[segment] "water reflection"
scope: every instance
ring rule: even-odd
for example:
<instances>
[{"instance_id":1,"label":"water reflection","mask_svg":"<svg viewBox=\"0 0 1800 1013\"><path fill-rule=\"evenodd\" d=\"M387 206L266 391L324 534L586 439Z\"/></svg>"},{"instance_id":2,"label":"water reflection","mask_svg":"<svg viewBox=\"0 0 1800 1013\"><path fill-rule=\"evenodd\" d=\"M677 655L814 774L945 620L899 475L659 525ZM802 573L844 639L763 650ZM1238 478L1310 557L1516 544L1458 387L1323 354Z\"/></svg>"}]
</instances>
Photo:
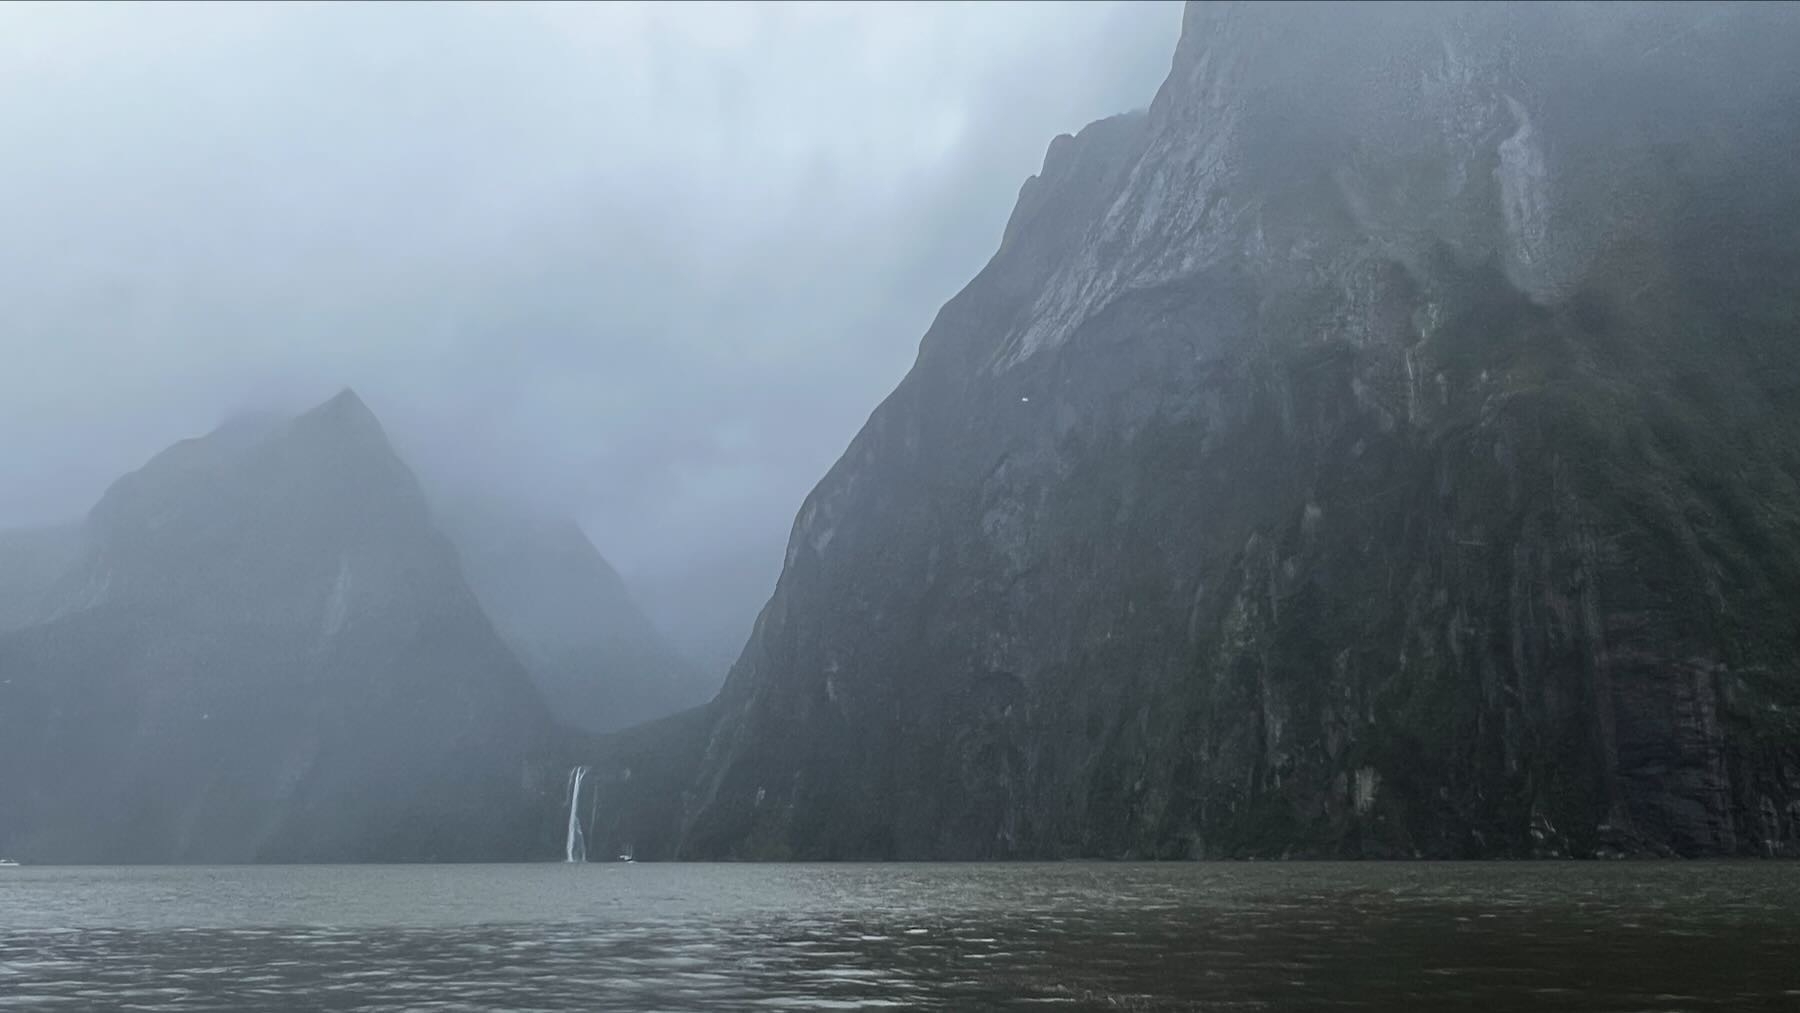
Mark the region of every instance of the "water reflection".
<instances>
[{"instance_id":1,"label":"water reflection","mask_svg":"<svg viewBox=\"0 0 1800 1013\"><path fill-rule=\"evenodd\" d=\"M1091 1009L1676 1010L1800 1006L1800 931L1790 913L1800 896L1800 870L1778 865L1648 866L640 866L628 868L478 867L422 869L42 870L0 881L0 1009L291 1010L462 1010L987 1009L1046 1006Z\"/></svg>"}]
</instances>

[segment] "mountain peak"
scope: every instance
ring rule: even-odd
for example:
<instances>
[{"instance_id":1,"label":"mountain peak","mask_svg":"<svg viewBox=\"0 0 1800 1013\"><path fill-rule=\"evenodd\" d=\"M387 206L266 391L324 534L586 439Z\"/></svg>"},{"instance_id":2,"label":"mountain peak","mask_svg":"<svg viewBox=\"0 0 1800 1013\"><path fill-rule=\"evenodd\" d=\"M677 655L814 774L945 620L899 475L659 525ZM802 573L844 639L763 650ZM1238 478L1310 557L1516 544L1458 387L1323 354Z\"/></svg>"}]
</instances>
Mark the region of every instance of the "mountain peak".
<instances>
[{"instance_id":1,"label":"mountain peak","mask_svg":"<svg viewBox=\"0 0 1800 1013\"><path fill-rule=\"evenodd\" d=\"M369 411L369 405L350 387L345 387L300 417L325 417L350 421L374 423L374 412Z\"/></svg>"},{"instance_id":2,"label":"mountain peak","mask_svg":"<svg viewBox=\"0 0 1800 1013\"><path fill-rule=\"evenodd\" d=\"M331 398L295 418L288 431L289 439L334 455L356 453L368 459L399 465L383 425L374 413L352 389L346 387Z\"/></svg>"},{"instance_id":3,"label":"mountain peak","mask_svg":"<svg viewBox=\"0 0 1800 1013\"><path fill-rule=\"evenodd\" d=\"M44 536L0 541L0 568L8 568L0 597L0 667L15 688L0 694L0 769L45 771L44 778L22 789L16 779L0 779L0 852L128 861L525 857L532 846L539 789L520 785L521 770L539 762L550 721L526 673L484 616L412 475L361 400L348 390L295 419L234 426L177 444L115 483L68 545ZM23 731L64 713L69 724L54 740ZM101 804L112 797L148 800L136 808Z\"/></svg>"}]
</instances>

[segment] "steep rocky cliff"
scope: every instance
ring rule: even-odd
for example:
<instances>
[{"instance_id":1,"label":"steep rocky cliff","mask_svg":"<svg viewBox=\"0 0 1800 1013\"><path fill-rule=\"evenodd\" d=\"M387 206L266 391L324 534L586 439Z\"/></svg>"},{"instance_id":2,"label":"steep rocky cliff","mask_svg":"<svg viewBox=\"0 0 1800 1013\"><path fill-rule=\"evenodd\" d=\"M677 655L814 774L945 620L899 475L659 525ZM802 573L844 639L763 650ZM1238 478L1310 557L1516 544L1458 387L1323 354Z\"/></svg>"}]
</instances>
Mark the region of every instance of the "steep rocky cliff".
<instances>
[{"instance_id":1,"label":"steep rocky cliff","mask_svg":"<svg viewBox=\"0 0 1800 1013\"><path fill-rule=\"evenodd\" d=\"M780 582L698 739L699 768L677 807L674 851L693 857L866 857L1747 854L1800 852L1800 161L1800 11L1785 5L1204 5L1190 6L1170 75L1147 112L1106 120L1053 142L989 265L940 311L910 372L800 509Z\"/></svg>"},{"instance_id":2,"label":"steep rocky cliff","mask_svg":"<svg viewBox=\"0 0 1800 1013\"><path fill-rule=\"evenodd\" d=\"M430 521L423 495L368 409L348 391L297 419L244 421L172 447L110 489L81 525L77 548L19 628L0 636L0 853L37 861L82 862L399 860L550 857L563 771L546 756L554 738L542 702L463 581L454 550Z\"/></svg>"}]
</instances>

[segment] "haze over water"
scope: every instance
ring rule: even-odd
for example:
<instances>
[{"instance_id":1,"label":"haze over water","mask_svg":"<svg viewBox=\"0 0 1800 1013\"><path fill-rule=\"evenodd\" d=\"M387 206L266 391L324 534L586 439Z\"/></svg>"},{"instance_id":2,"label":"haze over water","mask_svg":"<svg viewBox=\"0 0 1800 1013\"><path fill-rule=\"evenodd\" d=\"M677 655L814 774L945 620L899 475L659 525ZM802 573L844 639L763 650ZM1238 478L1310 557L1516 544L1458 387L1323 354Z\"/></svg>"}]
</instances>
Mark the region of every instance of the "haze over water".
<instances>
[{"instance_id":1,"label":"haze over water","mask_svg":"<svg viewBox=\"0 0 1800 1013\"><path fill-rule=\"evenodd\" d=\"M1734 1010L1800 1007L1800 873L1785 864L1576 864L552 865L22 868L0 871L0 1010L482 1010L990 1009L1056 1007L1076 1009Z\"/></svg>"}]
</instances>

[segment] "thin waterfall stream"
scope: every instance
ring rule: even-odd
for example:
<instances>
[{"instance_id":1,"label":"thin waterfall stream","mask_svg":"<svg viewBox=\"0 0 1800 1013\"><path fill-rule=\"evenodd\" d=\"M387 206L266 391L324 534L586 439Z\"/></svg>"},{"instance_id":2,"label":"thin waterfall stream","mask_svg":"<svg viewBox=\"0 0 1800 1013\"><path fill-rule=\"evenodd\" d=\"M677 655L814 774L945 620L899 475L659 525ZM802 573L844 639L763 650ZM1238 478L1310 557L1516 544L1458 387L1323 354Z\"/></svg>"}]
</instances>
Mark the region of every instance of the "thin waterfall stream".
<instances>
[{"instance_id":1,"label":"thin waterfall stream","mask_svg":"<svg viewBox=\"0 0 1800 1013\"><path fill-rule=\"evenodd\" d=\"M565 861L571 863L587 862L585 837L579 815L579 805L581 788L589 769L586 765L579 765L572 768L569 775L569 807L568 824L565 848Z\"/></svg>"}]
</instances>

